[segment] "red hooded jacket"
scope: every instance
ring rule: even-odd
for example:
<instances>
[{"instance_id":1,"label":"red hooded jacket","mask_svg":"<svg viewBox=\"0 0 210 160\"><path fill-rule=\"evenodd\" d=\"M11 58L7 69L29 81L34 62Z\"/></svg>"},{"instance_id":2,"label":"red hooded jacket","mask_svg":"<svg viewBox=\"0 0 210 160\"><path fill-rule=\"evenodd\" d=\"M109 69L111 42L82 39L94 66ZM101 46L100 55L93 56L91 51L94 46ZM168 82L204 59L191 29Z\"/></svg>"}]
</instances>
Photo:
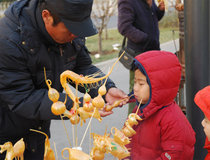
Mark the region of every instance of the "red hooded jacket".
<instances>
[{"instance_id":1,"label":"red hooded jacket","mask_svg":"<svg viewBox=\"0 0 210 160\"><path fill-rule=\"evenodd\" d=\"M210 143L206 137L206 140L204 148L207 149L208 152L205 158L205 160L210 160Z\"/></svg>"},{"instance_id":2,"label":"red hooded jacket","mask_svg":"<svg viewBox=\"0 0 210 160\"><path fill-rule=\"evenodd\" d=\"M207 118L209 121L210 119L210 85L209 85L204 88L198 91L195 96L194 100L197 106L202 110L204 114ZM209 142L207 137L206 139L204 148L207 149L208 153L206 156L205 160L210 160L210 140Z\"/></svg>"},{"instance_id":3,"label":"red hooded jacket","mask_svg":"<svg viewBox=\"0 0 210 160\"><path fill-rule=\"evenodd\" d=\"M174 100L176 96L179 86L181 75L181 67L177 58L174 54L169 52L163 51L150 51L139 55L135 57L135 65L146 75L148 84L150 85L150 98L147 104L141 105L140 109L138 113L143 119L143 121L140 121L137 126L132 127L135 129L136 133L132 138L130 144L126 147L130 148L131 155L130 159L135 160L192 160L194 155L195 133L192 128L186 117L181 110ZM133 111L135 113L138 107L136 106Z\"/></svg>"}]
</instances>

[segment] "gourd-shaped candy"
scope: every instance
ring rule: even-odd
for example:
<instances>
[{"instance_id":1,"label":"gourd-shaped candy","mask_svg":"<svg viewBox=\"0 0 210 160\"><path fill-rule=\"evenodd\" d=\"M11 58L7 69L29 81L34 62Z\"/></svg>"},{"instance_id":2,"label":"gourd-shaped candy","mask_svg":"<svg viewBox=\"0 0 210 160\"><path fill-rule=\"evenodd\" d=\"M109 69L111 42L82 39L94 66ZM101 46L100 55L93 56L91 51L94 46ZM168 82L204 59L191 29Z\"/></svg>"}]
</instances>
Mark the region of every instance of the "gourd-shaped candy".
<instances>
[{"instance_id":1,"label":"gourd-shaped candy","mask_svg":"<svg viewBox=\"0 0 210 160\"><path fill-rule=\"evenodd\" d=\"M48 94L49 99L53 102L57 102L58 101L60 96L58 91L56 89L49 87Z\"/></svg>"},{"instance_id":2,"label":"gourd-shaped candy","mask_svg":"<svg viewBox=\"0 0 210 160\"><path fill-rule=\"evenodd\" d=\"M93 111L94 108L91 101L91 96L87 93L86 92L83 98L84 103L83 101L83 107L85 111L89 112Z\"/></svg>"},{"instance_id":3,"label":"gourd-shaped candy","mask_svg":"<svg viewBox=\"0 0 210 160\"><path fill-rule=\"evenodd\" d=\"M51 110L54 115L60 115L65 113L66 109L66 107L64 103L60 101L56 101L58 102L54 102L51 107Z\"/></svg>"},{"instance_id":4,"label":"gourd-shaped candy","mask_svg":"<svg viewBox=\"0 0 210 160\"><path fill-rule=\"evenodd\" d=\"M70 119L71 123L74 125L78 124L80 120L80 117L76 114L72 115L72 117Z\"/></svg>"},{"instance_id":5,"label":"gourd-shaped candy","mask_svg":"<svg viewBox=\"0 0 210 160\"><path fill-rule=\"evenodd\" d=\"M105 103L104 99L101 97L106 94L106 89L105 85L103 85L99 88L98 92L98 96L93 99L92 102L93 106L97 108L102 109L104 107Z\"/></svg>"}]
</instances>

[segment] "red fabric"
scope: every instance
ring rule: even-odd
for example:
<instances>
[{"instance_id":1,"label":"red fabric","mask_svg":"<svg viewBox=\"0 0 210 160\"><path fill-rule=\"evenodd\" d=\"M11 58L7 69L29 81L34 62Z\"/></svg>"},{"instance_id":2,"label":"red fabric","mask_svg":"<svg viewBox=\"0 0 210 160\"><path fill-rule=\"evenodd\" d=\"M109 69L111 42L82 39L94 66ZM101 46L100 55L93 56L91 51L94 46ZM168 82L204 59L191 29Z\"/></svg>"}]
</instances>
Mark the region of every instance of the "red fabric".
<instances>
[{"instance_id":1,"label":"red fabric","mask_svg":"<svg viewBox=\"0 0 210 160\"><path fill-rule=\"evenodd\" d=\"M140 108L146 107L140 110L143 112L143 116L144 120L140 122L137 126L132 127L136 130L136 134L132 137L131 142L127 147L131 149L131 155L130 159L135 160L192 160L194 154L195 134L190 124L185 116L182 112L178 105L173 101L177 93L181 76L181 67L177 58L173 53L162 51L150 51L139 55L134 58L140 62L138 66L143 66L146 72L149 82L151 90L150 97L151 98L149 102ZM136 113L137 107L132 111Z\"/></svg>"},{"instance_id":2,"label":"red fabric","mask_svg":"<svg viewBox=\"0 0 210 160\"><path fill-rule=\"evenodd\" d=\"M207 149L208 152L205 158L205 160L210 160L210 143L206 137L205 145L204 148Z\"/></svg>"},{"instance_id":3,"label":"red fabric","mask_svg":"<svg viewBox=\"0 0 210 160\"><path fill-rule=\"evenodd\" d=\"M206 87L197 92L197 94L195 96L194 100L197 105L203 112L210 121L210 85Z\"/></svg>"}]
</instances>

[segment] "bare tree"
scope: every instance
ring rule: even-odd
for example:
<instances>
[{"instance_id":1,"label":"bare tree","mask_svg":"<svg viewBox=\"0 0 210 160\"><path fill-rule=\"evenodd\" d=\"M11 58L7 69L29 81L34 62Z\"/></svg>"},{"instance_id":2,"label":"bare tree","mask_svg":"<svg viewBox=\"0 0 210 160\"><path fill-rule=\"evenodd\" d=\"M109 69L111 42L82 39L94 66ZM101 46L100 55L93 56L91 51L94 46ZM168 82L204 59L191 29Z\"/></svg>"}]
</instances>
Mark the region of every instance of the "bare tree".
<instances>
[{"instance_id":1,"label":"bare tree","mask_svg":"<svg viewBox=\"0 0 210 160\"><path fill-rule=\"evenodd\" d=\"M92 15L92 17L98 30L98 51L100 55L102 52L102 34L104 30L105 29L106 29L108 23L111 17L112 16L116 13L117 7L117 0L94 0ZM108 38L108 35L107 36Z\"/></svg>"},{"instance_id":2,"label":"bare tree","mask_svg":"<svg viewBox=\"0 0 210 160\"><path fill-rule=\"evenodd\" d=\"M0 17L2 17L4 12L9 6L13 1L14 3L14 0L0 0Z\"/></svg>"}]
</instances>

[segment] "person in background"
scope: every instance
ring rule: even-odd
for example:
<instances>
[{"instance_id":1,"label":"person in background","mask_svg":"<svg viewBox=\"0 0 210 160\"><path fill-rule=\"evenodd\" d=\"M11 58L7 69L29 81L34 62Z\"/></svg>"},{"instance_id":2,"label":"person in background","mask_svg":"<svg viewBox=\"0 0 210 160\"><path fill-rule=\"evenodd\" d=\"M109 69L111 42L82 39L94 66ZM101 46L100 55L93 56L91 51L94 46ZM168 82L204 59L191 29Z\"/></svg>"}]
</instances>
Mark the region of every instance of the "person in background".
<instances>
[{"instance_id":1,"label":"person in background","mask_svg":"<svg viewBox=\"0 0 210 160\"><path fill-rule=\"evenodd\" d=\"M126 159L139 160L192 160L194 155L195 133L186 117L174 100L177 94L181 77L181 66L177 57L173 53L164 51L147 51L135 57L134 62L135 68L134 89L134 94L137 104L132 113L136 113L143 119L137 123L139 124L132 126L136 133L131 138L131 143L125 147L130 148L131 156Z\"/></svg>"},{"instance_id":2,"label":"person in background","mask_svg":"<svg viewBox=\"0 0 210 160\"><path fill-rule=\"evenodd\" d=\"M208 153L206 156L205 160L210 160L210 85L207 86L196 93L194 100L194 101L199 108L201 109L205 116L202 122L201 123L204 129L204 131L206 135L206 140L204 148L207 149Z\"/></svg>"},{"instance_id":3,"label":"person in background","mask_svg":"<svg viewBox=\"0 0 210 160\"><path fill-rule=\"evenodd\" d=\"M136 55L135 56L149 50L160 50L159 36L159 32L158 21L164 16L165 10L165 5L163 0L160 1L158 7L156 4L154 0L119 0L118 3L118 29L121 34L127 38L127 47L135 51ZM130 92L132 91L134 82L134 71L130 70L130 86L129 88ZM128 115L132 111L135 106L135 103L131 103L129 104L129 108Z\"/></svg>"},{"instance_id":4,"label":"person in background","mask_svg":"<svg viewBox=\"0 0 210 160\"><path fill-rule=\"evenodd\" d=\"M52 87L59 91L60 95L59 101L64 102L66 94L62 93L63 89L60 83L60 74L66 70L70 70L82 75L90 75L101 71L93 65L87 49L85 46L84 38L96 34L97 32L90 18L93 0L23 0L15 1L5 12L5 16L0 21L0 145L8 141L14 143L23 138L26 145L26 149L24 155L24 160L43 160L44 150L45 136L31 131L28 129L35 129L43 132L50 136L50 125L51 119L60 119L60 117L52 114L51 109L52 103L48 97L48 88L45 82L44 71L44 67L46 70L46 77L52 81ZM106 102L111 104L116 100L127 97L124 92L116 88L115 83L108 79L106 85L107 93L105 97ZM97 94L97 88L90 90L89 94L94 98ZM68 110L74 105L69 97L66 104ZM112 114L109 112L101 112L102 116ZM5 152L0 155L1 160L5 159ZM85 88L79 88L80 92L85 92Z\"/></svg>"}]
</instances>

